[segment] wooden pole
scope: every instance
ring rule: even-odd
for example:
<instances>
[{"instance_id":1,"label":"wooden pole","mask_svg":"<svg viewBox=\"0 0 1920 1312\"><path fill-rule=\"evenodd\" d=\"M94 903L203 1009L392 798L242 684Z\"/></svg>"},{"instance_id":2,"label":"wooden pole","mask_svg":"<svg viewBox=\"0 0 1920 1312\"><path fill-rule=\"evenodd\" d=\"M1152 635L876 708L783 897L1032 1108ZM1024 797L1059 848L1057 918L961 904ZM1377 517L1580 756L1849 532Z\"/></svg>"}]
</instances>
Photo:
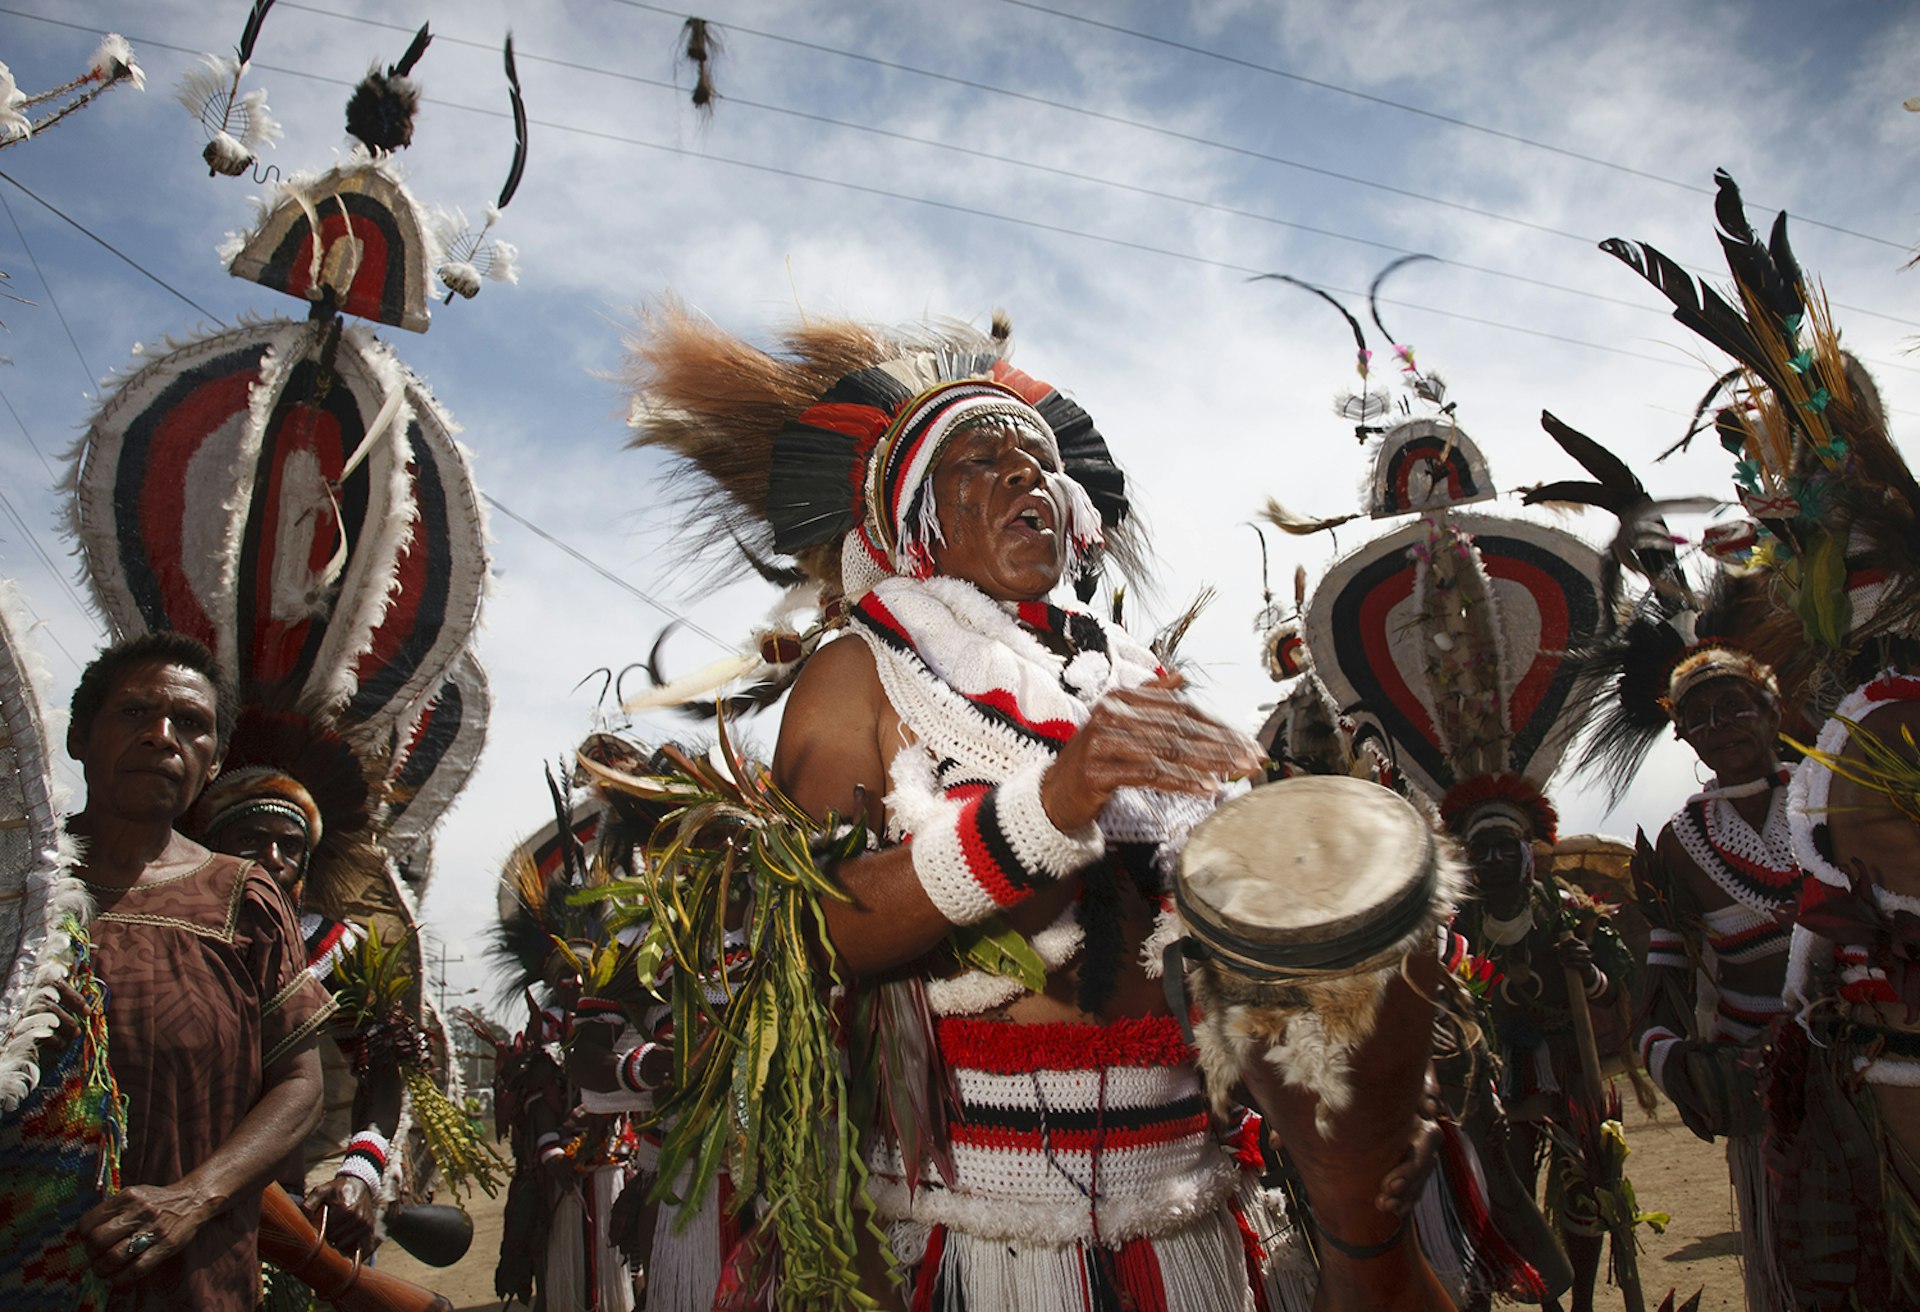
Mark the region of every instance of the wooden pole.
<instances>
[{"instance_id":1,"label":"wooden pole","mask_svg":"<svg viewBox=\"0 0 1920 1312\"><path fill-rule=\"evenodd\" d=\"M1585 982L1572 967L1563 970L1575 1038L1580 1058L1581 1094L1598 1122L1604 1112L1606 1099L1595 1035L1585 989ZM1625 1312L1646 1312L1638 1271L1633 1219L1629 1216L1609 1228L1616 1280L1623 1297ZM1598 1182L1609 1189L1618 1182L1609 1178ZM1588 1162L1589 1171L1597 1171L1602 1163Z\"/></svg>"}]
</instances>

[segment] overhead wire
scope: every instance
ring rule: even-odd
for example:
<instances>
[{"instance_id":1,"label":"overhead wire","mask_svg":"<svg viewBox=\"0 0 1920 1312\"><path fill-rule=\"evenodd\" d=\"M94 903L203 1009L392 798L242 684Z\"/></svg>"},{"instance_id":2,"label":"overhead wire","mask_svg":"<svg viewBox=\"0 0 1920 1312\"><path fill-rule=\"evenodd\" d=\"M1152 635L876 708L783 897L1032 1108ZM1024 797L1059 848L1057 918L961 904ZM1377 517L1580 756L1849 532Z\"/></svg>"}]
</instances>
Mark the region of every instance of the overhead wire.
<instances>
[{"instance_id":1,"label":"overhead wire","mask_svg":"<svg viewBox=\"0 0 1920 1312\"><path fill-rule=\"evenodd\" d=\"M926 147L1181 205L1400 255L1427 252L1217 202L1134 184L932 138L729 94L728 104ZM1447 257L1435 257L1444 263L1466 271L1630 309L1664 314L1661 306ZM615 69L518 50L517 57L530 63L544 63L677 93L684 90L671 82ZM340 12L322 6L287 0L283 7L330 19L404 33L414 30L404 25ZM958 81L969 87L992 93L1032 99L1022 93L879 59L884 66L939 79ZM737 29L728 24L728 30L738 30L779 42L785 42L857 60L874 60L871 56L752 29ZM1907 327L1920 328L1920 322L1875 310L1834 302L1836 308L1879 318ZM611 0L616 4L678 18L677 11L635 0ZM1796 216L1796 222L1823 227L1889 245L1900 244ZM707 158L719 157L655 143L624 139L636 144ZM1041 99L1040 103L1097 117L1112 117L1064 103ZM448 42L474 48L492 50L491 43L451 37ZM1594 238L1557 229L1542 229L1593 246ZM798 176L830 185L859 188L856 184L804 174ZM1130 119L1113 120L1148 131L1167 132L1157 126ZM1191 141L1225 150L1241 149L1207 138L1191 137ZM1408 197L1445 205L1450 203L1418 192L1402 191ZM1715 274L1716 269L1683 263L1684 267L1696 273ZM1474 210L1489 217L1527 223L1495 212ZM755 167L748 162L728 160L744 167ZM1096 236L1075 230L1066 229L1081 236ZM562 126L558 130L590 131ZM1689 188L1699 192L1709 192L1704 188Z\"/></svg>"},{"instance_id":2,"label":"overhead wire","mask_svg":"<svg viewBox=\"0 0 1920 1312\"><path fill-rule=\"evenodd\" d=\"M0 207L4 209L35 273L77 359L86 375L88 389L98 386L98 375L93 371L84 354L60 305L56 294L48 281L16 216L4 193L0 193Z\"/></svg>"},{"instance_id":3,"label":"overhead wire","mask_svg":"<svg viewBox=\"0 0 1920 1312\"><path fill-rule=\"evenodd\" d=\"M1534 138L1276 66L1028 0L1000 0L1004 4L1231 65L1524 146L1616 172L1702 195L1714 195L1714 189ZM1798 214L1794 222L1905 251L1911 245Z\"/></svg>"},{"instance_id":4,"label":"overhead wire","mask_svg":"<svg viewBox=\"0 0 1920 1312\"><path fill-rule=\"evenodd\" d=\"M531 520L508 507L491 494L482 492L481 496L490 506L617 587L678 622L691 631L713 642L723 650L730 652L738 650L739 644L725 640L647 592Z\"/></svg>"},{"instance_id":5,"label":"overhead wire","mask_svg":"<svg viewBox=\"0 0 1920 1312\"><path fill-rule=\"evenodd\" d=\"M111 253L138 272L216 323L226 327L224 320L165 281L143 265L5 172L0 170L0 179L10 184L54 215Z\"/></svg>"},{"instance_id":6,"label":"overhead wire","mask_svg":"<svg viewBox=\"0 0 1920 1312\"><path fill-rule=\"evenodd\" d=\"M1228 215L1397 254L1423 253L1404 247L1213 202L1082 173L801 110L729 96L729 103L939 149ZM1170 249L1116 239L1060 225L1048 225L979 209L759 163L550 120L533 119L538 126L856 191L1039 228L1053 233L1093 240L1252 275L1269 270L1217 261ZM1445 257L1436 257L1443 263L1475 273L1631 309L1661 314L1660 306ZM517 50L517 57L526 62L544 63L679 93L675 84L619 70ZM410 33L413 28L289 0L285 7L333 20ZM343 86L354 83L297 68L254 61L253 68ZM732 29L860 60L871 57L751 29ZM1834 302L1834 307L1920 330L1920 322L1870 309ZM427 103L492 117L508 117L504 111L427 97ZM1523 332L1519 326L1457 315L1428 306L1400 302L1404 307ZM82 30L84 26L0 6L0 12ZM436 39L473 48L493 50L491 43L436 33ZM612 0L617 4L674 17L678 12L632 0ZM141 44L191 54L192 49L142 36ZM902 70L950 80L966 81L900 64ZM978 83L981 90L1020 97L1026 95ZM1691 271L1710 275L1716 270L1682 263ZM1124 120L1147 131L1162 131L1154 125ZM1409 197L1443 203L1419 193L1408 192ZM1577 234L1561 233L1591 245L1591 239ZM1198 137L1202 144L1238 149ZM1595 349L1619 351L1596 343L1582 343ZM1060 108L1098 115L1067 104ZM1632 358L1649 358L1638 353L1626 352Z\"/></svg>"},{"instance_id":7,"label":"overhead wire","mask_svg":"<svg viewBox=\"0 0 1920 1312\"><path fill-rule=\"evenodd\" d=\"M1415 190L1141 120L1022 91L780 33L729 23L721 25L726 31L838 57L1100 121L1273 164L1590 245L1594 244L1594 238L1565 229ZM640 0L607 0L615 5L676 18L681 17L679 11ZM1908 244L1837 228L1850 235L1905 251Z\"/></svg>"},{"instance_id":8,"label":"overhead wire","mask_svg":"<svg viewBox=\"0 0 1920 1312\"><path fill-rule=\"evenodd\" d=\"M554 120L532 119L534 125L547 129L803 181L964 214L1202 265L1249 276L1261 273L1263 269L1033 219L809 173L780 166L722 156L713 153ZM1690 362L1614 346L1413 302L1382 300L1386 304L1464 322L1659 364L1690 368ZM702 636L729 651L735 646L700 626L489 495L486 499L504 514L643 602L682 622ZM1153 125L1139 123L961 79L779 35L738 28L729 28L792 45L870 62L1021 99L1034 100L1074 112L1112 120L1151 131L1161 131ZM1076 180L1153 194L1162 198L1219 210L1245 217L1397 251L1402 248L1330 232L1167 193L1160 193L1049 166L1027 165ZM984 152L777 106L754 103L754 107L772 113L784 114L990 159L1000 159ZM546 63L665 89L679 90L670 83L610 69L522 51L517 53L522 60ZM1640 304L1518 275L1453 261L1446 261L1469 271L1510 278L1564 292L1638 308L1649 308ZM400 31L413 29L290 1L285 6L326 17ZM354 86L354 82L287 66L255 62L254 68L344 87ZM504 119L511 116L505 111L429 97L427 102L463 112ZM0 6L0 12L79 30L89 30L82 25ZM194 49L148 38L135 38L144 45L190 55L197 53ZM208 311L145 269L140 271L204 315ZM677 12L632 0L613 0L618 4L677 17ZM1870 310L1841 306L1855 313L1867 314L1917 328L1920 324ZM492 44L437 34L437 38L456 44L492 50ZM1339 295L1360 296L1358 289L1328 287ZM98 241L138 269L138 264L97 237ZM1194 137L1198 143L1230 150L1239 149ZM1411 192L1415 199L1434 200ZM1001 163L1026 163L1001 159ZM1489 212L1488 217L1505 218Z\"/></svg>"}]
</instances>

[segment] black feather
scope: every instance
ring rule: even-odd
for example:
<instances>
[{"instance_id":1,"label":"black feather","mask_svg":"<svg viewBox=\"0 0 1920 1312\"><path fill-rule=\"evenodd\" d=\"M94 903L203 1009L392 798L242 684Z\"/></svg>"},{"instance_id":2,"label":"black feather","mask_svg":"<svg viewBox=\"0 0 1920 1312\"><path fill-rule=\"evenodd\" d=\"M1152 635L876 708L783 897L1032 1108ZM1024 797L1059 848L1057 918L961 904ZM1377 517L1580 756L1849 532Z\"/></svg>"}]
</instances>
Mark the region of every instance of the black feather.
<instances>
[{"instance_id":1,"label":"black feather","mask_svg":"<svg viewBox=\"0 0 1920 1312\"><path fill-rule=\"evenodd\" d=\"M1607 488L1639 497L1647 496L1643 484L1619 458L1592 438L1572 428L1544 409L1540 417L1541 426L1565 451ZM1605 504L1597 501L1592 504Z\"/></svg>"},{"instance_id":2,"label":"black feather","mask_svg":"<svg viewBox=\"0 0 1920 1312\"><path fill-rule=\"evenodd\" d=\"M245 24L237 51L238 60L244 65L250 61L261 27L268 12L275 0L255 0Z\"/></svg>"},{"instance_id":3,"label":"black feather","mask_svg":"<svg viewBox=\"0 0 1920 1312\"><path fill-rule=\"evenodd\" d=\"M509 172L495 203L496 207L503 209L513 197L521 181L527 157L528 129L527 116L515 62L511 32L504 45L504 65L509 87L515 135L515 149Z\"/></svg>"},{"instance_id":4,"label":"black feather","mask_svg":"<svg viewBox=\"0 0 1920 1312\"><path fill-rule=\"evenodd\" d=\"M388 72L390 76L406 77L424 54L432 39L429 24L423 23L398 63L389 66Z\"/></svg>"},{"instance_id":5,"label":"black feather","mask_svg":"<svg viewBox=\"0 0 1920 1312\"><path fill-rule=\"evenodd\" d=\"M1437 257L1425 254L1416 253L1400 257L1391 262L1376 275L1369 288L1368 297L1370 316L1385 340L1393 344L1396 340L1383 323L1379 314L1379 291L1388 277L1401 268L1413 263L1424 261L1437 261Z\"/></svg>"},{"instance_id":6,"label":"black feather","mask_svg":"<svg viewBox=\"0 0 1920 1312\"><path fill-rule=\"evenodd\" d=\"M1526 491L1523 496L1523 504L1532 505L1548 502L1588 505L1604 509L1616 515L1622 515L1635 501L1644 500L1644 496L1637 496L1596 482L1568 480L1539 485Z\"/></svg>"},{"instance_id":7,"label":"black feather","mask_svg":"<svg viewBox=\"0 0 1920 1312\"><path fill-rule=\"evenodd\" d=\"M1581 678L1596 680L1597 688L1585 723L1576 772L1601 780L1607 788L1610 806L1620 803L1653 744L1671 723L1660 700L1666 694L1669 672L1688 645L1663 611L1649 607L1590 649L1573 655L1572 663Z\"/></svg>"},{"instance_id":8,"label":"black feather","mask_svg":"<svg viewBox=\"0 0 1920 1312\"><path fill-rule=\"evenodd\" d=\"M1318 286L1286 274L1274 273L1252 277L1249 281L1277 280L1303 289L1322 299L1335 308L1347 322L1358 350L1364 354L1368 349L1362 326L1355 316L1335 297Z\"/></svg>"},{"instance_id":9,"label":"black feather","mask_svg":"<svg viewBox=\"0 0 1920 1312\"><path fill-rule=\"evenodd\" d=\"M1674 306L1675 320L1772 381L1769 361L1759 349L1746 318L1709 287L1699 283L1676 262L1651 245L1610 238L1600 243L1600 249L1622 261L1656 287Z\"/></svg>"},{"instance_id":10,"label":"black feather","mask_svg":"<svg viewBox=\"0 0 1920 1312\"><path fill-rule=\"evenodd\" d=\"M1772 247L1762 243L1746 218L1742 197L1735 181L1723 170L1717 170L1715 212L1721 231L1717 234L1736 282L1772 317L1771 329L1783 333L1782 323L1790 316L1803 314L1805 308L1798 267L1787 244L1784 212L1774 224ZM1776 250L1786 253L1784 267L1776 255Z\"/></svg>"},{"instance_id":11,"label":"black feather","mask_svg":"<svg viewBox=\"0 0 1920 1312\"><path fill-rule=\"evenodd\" d=\"M661 659L665 643L668 638L682 622L676 619L668 624L659 634L651 648L644 667L653 686L657 688L665 685L668 681L664 675Z\"/></svg>"},{"instance_id":12,"label":"black feather","mask_svg":"<svg viewBox=\"0 0 1920 1312\"><path fill-rule=\"evenodd\" d=\"M791 588L803 582L809 577L806 571L796 565L780 565L763 558L735 535L734 540L736 547L752 568L763 580L783 588Z\"/></svg>"},{"instance_id":13,"label":"black feather","mask_svg":"<svg viewBox=\"0 0 1920 1312\"><path fill-rule=\"evenodd\" d=\"M1691 416L1687 430L1681 439L1657 456L1655 461L1663 461L1677 452L1686 451L1695 436L1713 423L1707 419L1707 414L1729 387L1745 373L1744 367L1736 367L1720 375L1702 397Z\"/></svg>"}]
</instances>

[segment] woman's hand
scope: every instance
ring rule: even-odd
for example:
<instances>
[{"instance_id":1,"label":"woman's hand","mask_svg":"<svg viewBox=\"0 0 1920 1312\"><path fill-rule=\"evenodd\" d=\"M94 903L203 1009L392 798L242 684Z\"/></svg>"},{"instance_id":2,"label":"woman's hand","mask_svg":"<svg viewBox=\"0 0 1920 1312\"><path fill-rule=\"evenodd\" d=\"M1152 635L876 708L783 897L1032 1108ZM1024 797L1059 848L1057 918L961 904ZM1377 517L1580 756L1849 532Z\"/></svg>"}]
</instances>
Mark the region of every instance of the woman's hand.
<instances>
[{"instance_id":1,"label":"woman's hand","mask_svg":"<svg viewBox=\"0 0 1920 1312\"><path fill-rule=\"evenodd\" d=\"M76 1227L97 1274L113 1286L122 1286L148 1276L163 1262L186 1246L204 1223L220 1210L218 1202L185 1185L166 1186L133 1186L107 1198L83 1215Z\"/></svg>"}]
</instances>

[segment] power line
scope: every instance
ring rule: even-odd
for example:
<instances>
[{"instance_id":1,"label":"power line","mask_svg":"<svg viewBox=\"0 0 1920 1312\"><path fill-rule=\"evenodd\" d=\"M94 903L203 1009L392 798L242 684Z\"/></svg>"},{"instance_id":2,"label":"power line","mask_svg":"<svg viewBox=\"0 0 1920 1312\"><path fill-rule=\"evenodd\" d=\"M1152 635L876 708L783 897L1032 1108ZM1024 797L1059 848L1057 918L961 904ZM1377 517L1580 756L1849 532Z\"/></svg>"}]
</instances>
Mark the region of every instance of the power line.
<instances>
[{"instance_id":1,"label":"power line","mask_svg":"<svg viewBox=\"0 0 1920 1312\"><path fill-rule=\"evenodd\" d=\"M490 494L482 492L481 496L492 507L624 591L711 641L725 652L737 652L738 644L724 640L659 600L527 518L512 510Z\"/></svg>"},{"instance_id":2,"label":"power line","mask_svg":"<svg viewBox=\"0 0 1920 1312\"><path fill-rule=\"evenodd\" d=\"M9 183L47 210L120 259L141 274L178 298L204 316L225 327L225 321L162 279L135 260L38 195L7 173L0 171L0 179Z\"/></svg>"},{"instance_id":3,"label":"power line","mask_svg":"<svg viewBox=\"0 0 1920 1312\"><path fill-rule=\"evenodd\" d=\"M0 208L4 208L10 221L59 321L72 348L87 377L89 388L98 387L98 377L87 361L59 304L57 297L45 276L20 224L4 194L0 192Z\"/></svg>"},{"instance_id":4,"label":"power line","mask_svg":"<svg viewBox=\"0 0 1920 1312\"><path fill-rule=\"evenodd\" d=\"M1191 144L1195 144L1375 190L1590 245L1594 239L1569 230L1313 164L1115 114L938 71L794 37L728 23L723 26L726 31L830 55L973 90L1065 112ZM613 4L679 19L680 12L639 0L609 0ZM1834 230L1905 251L1908 244L1837 228Z\"/></svg>"},{"instance_id":5,"label":"power line","mask_svg":"<svg viewBox=\"0 0 1920 1312\"><path fill-rule=\"evenodd\" d=\"M729 96L729 103L984 159L1086 183L1173 202L1397 254L1423 253L1407 248L1242 209L1041 164L995 155L989 152L804 111ZM1059 235L1073 236L1251 275L1265 270L1211 260L1188 253L1107 237L1060 225L1049 225L978 209L748 161L549 120L533 119L534 124L557 131L586 136L875 195L1033 227ZM1435 258L1464 270L1600 302L1653 313L1663 313L1663 307L1444 257ZM532 53L517 52L520 59L582 71L663 90L680 91L674 84L621 71ZM1645 359L1652 357L1599 345L1411 303L1384 302L1446 316ZM287 6L316 16L410 34L413 28L342 13L310 5L291 3ZM255 61L254 68L345 87L356 83L299 69ZM1835 308L1883 319L1905 327L1920 328L1920 322L1834 301ZM734 29L863 61L870 57L747 29ZM428 98L427 103L492 117L507 118L503 111ZM436 39L478 49L493 50L492 43L436 34ZM80 25L0 7L1 12L77 29ZM194 53L190 48L142 37L142 44L182 53ZM665 14L671 11L632 0L613 0L631 7ZM988 85L967 83L993 93L1020 96L1024 93L1001 91ZM1691 271L1710 276L1718 271L1685 264ZM936 79L948 76L898 66ZM1586 243L1590 240L1577 234L1561 233ZM1152 125L1134 124L1148 131L1162 131ZM1072 112L1096 113L1061 105ZM1202 138L1193 138L1203 144L1220 145ZM1435 199L1408 192L1415 199ZM1346 296L1358 294L1332 287Z\"/></svg>"},{"instance_id":6,"label":"power line","mask_svg":"<svg viewBox=\"0 0 1920 1312\"><path fill-rule=\"evenodd\" d=\"M945 142L932 138L737 96L730 94L727 99L729 105L836 127L865 134L917 145L1154 199L1162 200L1271 226L1280 227L1328 239L1359 245L1397 255L1421 253L1411 248L1328 229L1251 210L1004 155L977 148ZM1435 257L1443 262L1466 271L1626 308L1653 313L1665 313L1662 307L1514 272L1443 257ZM959 82L963 85L990 93L1032 99L1023 94L903 65L897 65L856 53L753 30L732 28L779 42L784 42L853 59L879 63L884 66L931 77ZM547 63L574 71L582 71L678 94L682 89L669 82L614 69L526 52L517 52L518 57L529 62ZM321 17L409 34L414 30L404 25L337 12L317 6L290 2L285 6ZM1111 119L1147 131L1166 133L1223 150L1236 151L1241 149L1202 137L1189 137L1134 120ZM1920 321L1910 321L1882 312L1835 302L1836 307L1852 313L1874 316L1907 327L1920 328ZM627 138L613 137L633 144L649 146L699 158L721 159L709 154ZM672 11L633 0L612 0L628 7L675 16ZM1041 100L1040 103L1101 118L1113 117L1058 102ZM490 43L460 38L447 38L451 43L479 49L492 50ZM1595 239L1562 230L1549 228L1541 230L1593 245ZM1451 203L1422 193L1401 190L1398 194L1443 205ZM790 174L829 185L850 187L855 185L812 175ZM1466 207L1470 212L1522 224L1528 221ZM1696 265L1683 265L1696 273L1713 276L1718 270ZM587 132L591 131L548 122L541 124L562 131ZM1082 236L1094 236L1072 229L1053 229ZM1261 158L1289 164L1293 162L1261 154ZM297 76L316 76L289 69L281 69ZM741 161L724 161L751 168L757 166ZM1694 191L1711 195L1706 188L1688 187ZM472 108L436 101L454 108ZM1330 174L1350 181L1348 175ZM881 191L882 195L895 196L899 194ZM1814 220L1797 220L1812 224ZM1178 252L1161 252L1178 256Z\"/></svg>"},{"instance_id":7,"label":"power line","mask_svg":"<svg viewBox=\"0 0 1920 1312\"><path fill-rule=\"evenodd\" d=\"M1716 190L1583 152L1367 92L1353 87L1308 76L1283 68L1168 38L1026 0L1000 0L1009 5L1221 62L1543 151L1580 162L1702 195L1714 195ZM1794 221L1904 251L1910 245L1797 214Z\"/></svg>"}]
</instances>

